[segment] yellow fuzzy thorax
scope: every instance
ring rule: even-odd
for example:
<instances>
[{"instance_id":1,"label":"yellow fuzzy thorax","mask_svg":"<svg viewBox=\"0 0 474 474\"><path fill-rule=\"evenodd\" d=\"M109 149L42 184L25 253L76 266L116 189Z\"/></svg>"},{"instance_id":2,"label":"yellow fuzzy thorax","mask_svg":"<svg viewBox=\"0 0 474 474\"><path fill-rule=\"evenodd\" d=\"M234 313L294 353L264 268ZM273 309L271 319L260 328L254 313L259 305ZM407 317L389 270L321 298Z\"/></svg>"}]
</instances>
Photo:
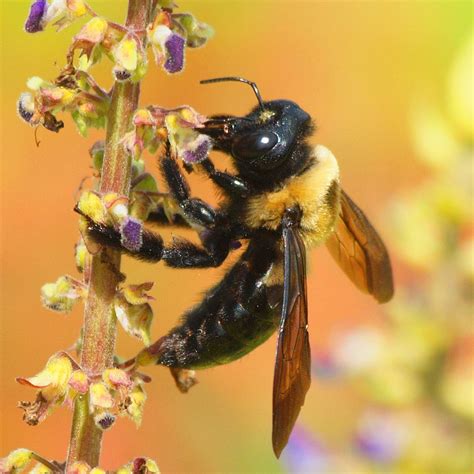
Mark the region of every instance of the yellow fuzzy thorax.
<instances>
[{"instance_id":1,"label":"yellow fuzzy thorax","mask_svg":"<svg viewBox=\"0 0 474 474\"><path fill-rule=\"evenodd\" d=\"M339 170L337 162L331 151L321 145L317 145L313 152L316 159L315 164L301 175L290 179L279 190L265 193L251 198L248 203L245 216L246 224L253 229L262 227L274 230L278 228L282 220L285 210L298 204L302 212L301 229L306 246L310 247L322 243L333 231L336 218L339 212ZM327 198L328 191L334 182L337 186L337 199L332 204Z\"/></svg>"}]
</instances>

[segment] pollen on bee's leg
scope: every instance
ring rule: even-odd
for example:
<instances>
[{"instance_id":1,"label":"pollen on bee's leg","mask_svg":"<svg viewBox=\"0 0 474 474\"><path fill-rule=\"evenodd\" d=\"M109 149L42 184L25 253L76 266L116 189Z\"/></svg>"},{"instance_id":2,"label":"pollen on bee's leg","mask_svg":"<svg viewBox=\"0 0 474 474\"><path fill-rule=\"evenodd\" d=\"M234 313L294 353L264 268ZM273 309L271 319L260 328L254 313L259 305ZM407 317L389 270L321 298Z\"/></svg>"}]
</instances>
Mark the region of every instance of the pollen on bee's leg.
<instances>
[{"instance_id":1,"label":"pollen on bee's leg","mask_svg":"<svg viewBox=\"0 0 474 474\"><path fill-rule=\"evenodd\" d=\"M123 223L120 229L121 241L122 245L128 250L132 252L138 252L141 248L143 244L143 228L141 222L131 217L127 217Z\"/></svg>"},{"instance_id":2,"label":"pollen on bee's leg","mask_svg":"<svg viewBox=\"0 0 474 474\"><path fill-rule=\"evenodd\" d=\"M195 375L195 371L186 369L178 368L172 368L171 366L170 371L173 377L177 386L181 393L187 393L191 387L198 383L198 381Z\"/></svg>"}]
</instances>

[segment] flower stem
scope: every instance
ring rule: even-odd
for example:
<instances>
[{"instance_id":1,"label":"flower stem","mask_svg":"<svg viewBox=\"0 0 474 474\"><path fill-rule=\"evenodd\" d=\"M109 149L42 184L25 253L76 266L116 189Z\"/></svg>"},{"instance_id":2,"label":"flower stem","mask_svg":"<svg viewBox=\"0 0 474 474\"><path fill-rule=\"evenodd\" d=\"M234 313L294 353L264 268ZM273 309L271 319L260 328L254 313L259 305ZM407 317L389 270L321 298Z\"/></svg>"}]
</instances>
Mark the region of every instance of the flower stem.
<instances>
[{"instance_id":1,"label":"flower stem","mask_svg":"<svg viewBox=\"0 0 474 474\"><path fill-rule=\"evenodd\" d=\"M82 349L81 354L81 367L90 375L101 374L105 369L112 366L113 362L116 333L116 320L113 304L117 286L121 279L120 268L120 252L105 249L92 258L88 297L85 306ZM105 151L100 184L100 192L112 192L128 196L130 191L131 159L122 145L121 140L129 129L133 115L137 107L140 90L140 83L116 82L114 86L107 121ZM93 468L98 465L101 447L102 431L96 425L90 412L88 395L78 396L75 403L73 421L67 463L68 467L76 461L85 461ZM150 20L152 0L129 0L126 27L131 30L144 30Z\"/></svg>"},{"instance_id":2,"label":"flower stem","mask_svg":"<svg viewBox=\"0 0 474 474\"><path fill-rule=\"evenodd\" d=\"M58 465L55 463L47 460L35 452L31 452L31 458L36 461L40 463L44 466L51 470L53 472L58 472Z\"/></svg>"}]
</instances>

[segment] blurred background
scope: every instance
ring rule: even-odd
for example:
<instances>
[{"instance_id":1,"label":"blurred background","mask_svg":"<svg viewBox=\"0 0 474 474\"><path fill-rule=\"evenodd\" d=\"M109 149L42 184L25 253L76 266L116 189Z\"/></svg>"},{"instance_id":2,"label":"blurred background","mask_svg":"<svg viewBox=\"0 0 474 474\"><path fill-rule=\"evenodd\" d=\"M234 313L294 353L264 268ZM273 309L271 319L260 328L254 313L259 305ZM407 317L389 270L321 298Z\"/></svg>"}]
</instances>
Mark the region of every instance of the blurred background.
<instances>
[{"instance_id":1,"label":"blurred background","mask_svg":"<svg viewBox=\"0 0 474 474\"><path fill-rule=\"evenodd\" d=\"M215 27L216 35L203 49L188 50L185 72L171 77L151 65L142 90L141 103L172 107L187 103L203 114L245 114L256 102L249 88L233 84L200 87L199 79L238 74L257 82L264 99L292 98L313 116L318 127L314 142L330 147L340 162L343 187L366 212L383 237L392 255L396 285L396 299L384 307L355 289L323 248L311 252L308 284L314 379L291 441L280 461L275 460L271 448L271 395L276 337L237 362L198 373L200 383L186 395L179 394L167 370L152 367L145 370L154 380L146 387L148 395L143 424L137 431L132 421L121 418L105 436L101 466L111 470L140 454L154 458L164 473L376 473L467 473L473 470L473 387L474 335L471 321L473 268L472 199L472 2L280 1L180 0L180 7ZM76 275L72 248L78 237L77 216L72 212L80 180L91 173L88 147L103 134L99 131L81 139L69 117L64 116L65 127L58 135L39 129L40 147L35 146L34 131L16 117L15 104L30 75L53 80L62 65L69 40L82 21L57 34L51 29L32 36L22 31L30 1L2 1L1 106L1 456L18 447L28 447L51 459L65 459L72 413L62 407L37 427L26 426L15 404L34 397L33 390L15 383L15 377L37 374L51 354L74 343L83 322L80 304L67 317L43 309L38 296L41 285L65 273ZM218 280L225 270L171 270L124 259L123 269L131 282L154 281L154 340L174 325L182 312L197 301L204 290ZM121 22L127 9L125 1L89 1L97 12ZM118 351L123 356L135 355L141 344L119 330ZM216 198L208 182L193 179L195 194L214 203ZM107 88L113 80L105 60L95 76ZM148 170L156 168L152 157L148 157Z\"/></svg>"}]
</instances>

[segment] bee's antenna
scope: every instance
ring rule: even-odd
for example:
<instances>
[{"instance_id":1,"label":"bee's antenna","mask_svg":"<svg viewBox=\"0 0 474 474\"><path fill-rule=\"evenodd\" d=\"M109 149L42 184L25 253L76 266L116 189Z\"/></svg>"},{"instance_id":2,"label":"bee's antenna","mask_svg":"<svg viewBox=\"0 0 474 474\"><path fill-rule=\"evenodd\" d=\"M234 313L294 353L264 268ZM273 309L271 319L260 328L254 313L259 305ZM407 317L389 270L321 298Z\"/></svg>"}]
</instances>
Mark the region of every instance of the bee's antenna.
<instances>
[{"instance_id":1,"label":"bee's antenna","mask_svg":"<svg viewBox=\"0 0 474 474\"><path fill-rule=\"evenodd\" d=\"M201 79L200 84L207 84L211 83L231 81L242 82L247 84L251 86L256 96L260 106L263 112L265 109L264 104L257 86L256 83L253 82L241 77L232 76L228 77L224 77L202 80Z\"/></svg>"}]
</instances>

